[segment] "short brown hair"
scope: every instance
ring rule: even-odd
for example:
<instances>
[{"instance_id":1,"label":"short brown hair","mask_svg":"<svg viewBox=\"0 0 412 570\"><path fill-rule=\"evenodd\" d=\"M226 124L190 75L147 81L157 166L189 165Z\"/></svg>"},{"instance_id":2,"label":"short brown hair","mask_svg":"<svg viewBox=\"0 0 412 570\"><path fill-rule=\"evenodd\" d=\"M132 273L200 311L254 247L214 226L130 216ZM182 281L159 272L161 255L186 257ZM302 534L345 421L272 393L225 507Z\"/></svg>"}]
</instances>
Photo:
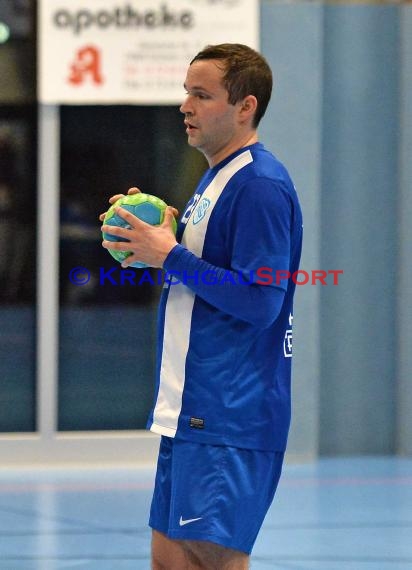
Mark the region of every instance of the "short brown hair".
<instances>
[{"instance_id":1,"label":"short brown hair","mask_svg":"<svg viewBox=\"0 0 412 570\"><path fill-rule=\"evenodd\" d=\"M241 44L236 44L226 43L217 45L208 45L194 57L190 64L196 61L203 60L219 60L223 61L225 66L224 85L228 92L228 97L229 103L233 105L240 101L250 94L256 97L258 105L253 121L253 128L257 127L267 108L271 96L273 81L271 70L265 58L259 53L248 46Z\"/></svg>"}]
</instances>

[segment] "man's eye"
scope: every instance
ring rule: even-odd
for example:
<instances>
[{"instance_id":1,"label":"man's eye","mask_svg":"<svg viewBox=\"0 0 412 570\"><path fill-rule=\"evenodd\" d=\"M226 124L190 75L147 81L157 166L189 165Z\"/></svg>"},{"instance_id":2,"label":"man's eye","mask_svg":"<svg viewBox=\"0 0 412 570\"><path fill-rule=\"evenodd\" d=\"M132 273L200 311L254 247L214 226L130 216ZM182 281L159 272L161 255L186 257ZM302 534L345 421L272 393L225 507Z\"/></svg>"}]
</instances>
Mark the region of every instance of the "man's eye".
<instances>
[{"instance_id":1,"label":"man's eye","mask_svg":"<svg viewBox=\"0 0 412 570\"><path fill-rule=\"evenodd\" d=\"M185 91L185 96L190 96L203 100L210 99L210 96L206 94L197 92L193 92Z\"/></svg>"}]
</instances>

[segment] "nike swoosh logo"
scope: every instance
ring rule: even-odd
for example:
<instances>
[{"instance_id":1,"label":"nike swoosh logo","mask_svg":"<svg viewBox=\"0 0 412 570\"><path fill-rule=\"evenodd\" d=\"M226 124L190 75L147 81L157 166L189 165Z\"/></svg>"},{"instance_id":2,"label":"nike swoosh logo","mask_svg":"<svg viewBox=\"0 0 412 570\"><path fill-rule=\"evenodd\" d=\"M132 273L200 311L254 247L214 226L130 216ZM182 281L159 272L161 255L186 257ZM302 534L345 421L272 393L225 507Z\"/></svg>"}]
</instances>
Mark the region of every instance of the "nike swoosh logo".
<instances>
[{"instance_id":1,"label":"nike swoosh logo","mask_svg":"<svg viewBox=\"0 0 412 570\"><path fill-rule=\"evenodd\" d=\"M195 518L191 519L184 520L181 515L180 519L179 524L181 527L186 525L197 521L202 519L202 517Z\"/></svg>"}]
</instances>

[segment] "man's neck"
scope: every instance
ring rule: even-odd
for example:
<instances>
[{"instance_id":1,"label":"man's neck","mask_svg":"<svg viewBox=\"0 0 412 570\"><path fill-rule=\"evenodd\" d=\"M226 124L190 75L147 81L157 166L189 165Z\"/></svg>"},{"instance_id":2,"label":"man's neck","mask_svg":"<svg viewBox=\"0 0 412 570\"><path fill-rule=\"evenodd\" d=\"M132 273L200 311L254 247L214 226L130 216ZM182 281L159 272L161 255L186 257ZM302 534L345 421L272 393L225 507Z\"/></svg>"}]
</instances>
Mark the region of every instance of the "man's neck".
<instances>
[{"instance_id":1,"label":"man's neck","mask_svg":"<svg viewBox=\"0 0 412 570\"><path fill-rule=\"evenodd\" d=\"M227 146L215 155L211 157L206 156L210 168L211 168L223 161L226 158L232 154L240 149L251 145L258 142L258 136L257 131L253 131L248 133L247 135Z\"/></svg>"}]
</instances>

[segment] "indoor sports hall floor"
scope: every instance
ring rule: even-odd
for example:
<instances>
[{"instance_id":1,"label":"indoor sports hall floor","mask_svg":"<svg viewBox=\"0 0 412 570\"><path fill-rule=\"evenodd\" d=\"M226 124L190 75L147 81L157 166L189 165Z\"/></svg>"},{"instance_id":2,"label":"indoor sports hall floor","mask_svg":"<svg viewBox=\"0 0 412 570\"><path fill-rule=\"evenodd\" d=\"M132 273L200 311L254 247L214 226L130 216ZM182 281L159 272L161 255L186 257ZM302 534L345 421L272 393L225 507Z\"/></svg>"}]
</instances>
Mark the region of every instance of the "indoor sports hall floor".
<instances>
[{"instance_id":1,"label":"indoor sports hall floor","mask_svg":"<svg viewBox=\"0 0 412 570\"><path fill-rule=\"evenodd\" d=\"M392 458L324 459L312 464L286 465L278 492L255 547L252 563L252 570L412 570L412 459ZM150 532L146 523L154 474L152 469L60 469L50 470L0 470L0 570L55 570L59 569L102 570L149 570Z\"/></svg>"}]
</instances>

